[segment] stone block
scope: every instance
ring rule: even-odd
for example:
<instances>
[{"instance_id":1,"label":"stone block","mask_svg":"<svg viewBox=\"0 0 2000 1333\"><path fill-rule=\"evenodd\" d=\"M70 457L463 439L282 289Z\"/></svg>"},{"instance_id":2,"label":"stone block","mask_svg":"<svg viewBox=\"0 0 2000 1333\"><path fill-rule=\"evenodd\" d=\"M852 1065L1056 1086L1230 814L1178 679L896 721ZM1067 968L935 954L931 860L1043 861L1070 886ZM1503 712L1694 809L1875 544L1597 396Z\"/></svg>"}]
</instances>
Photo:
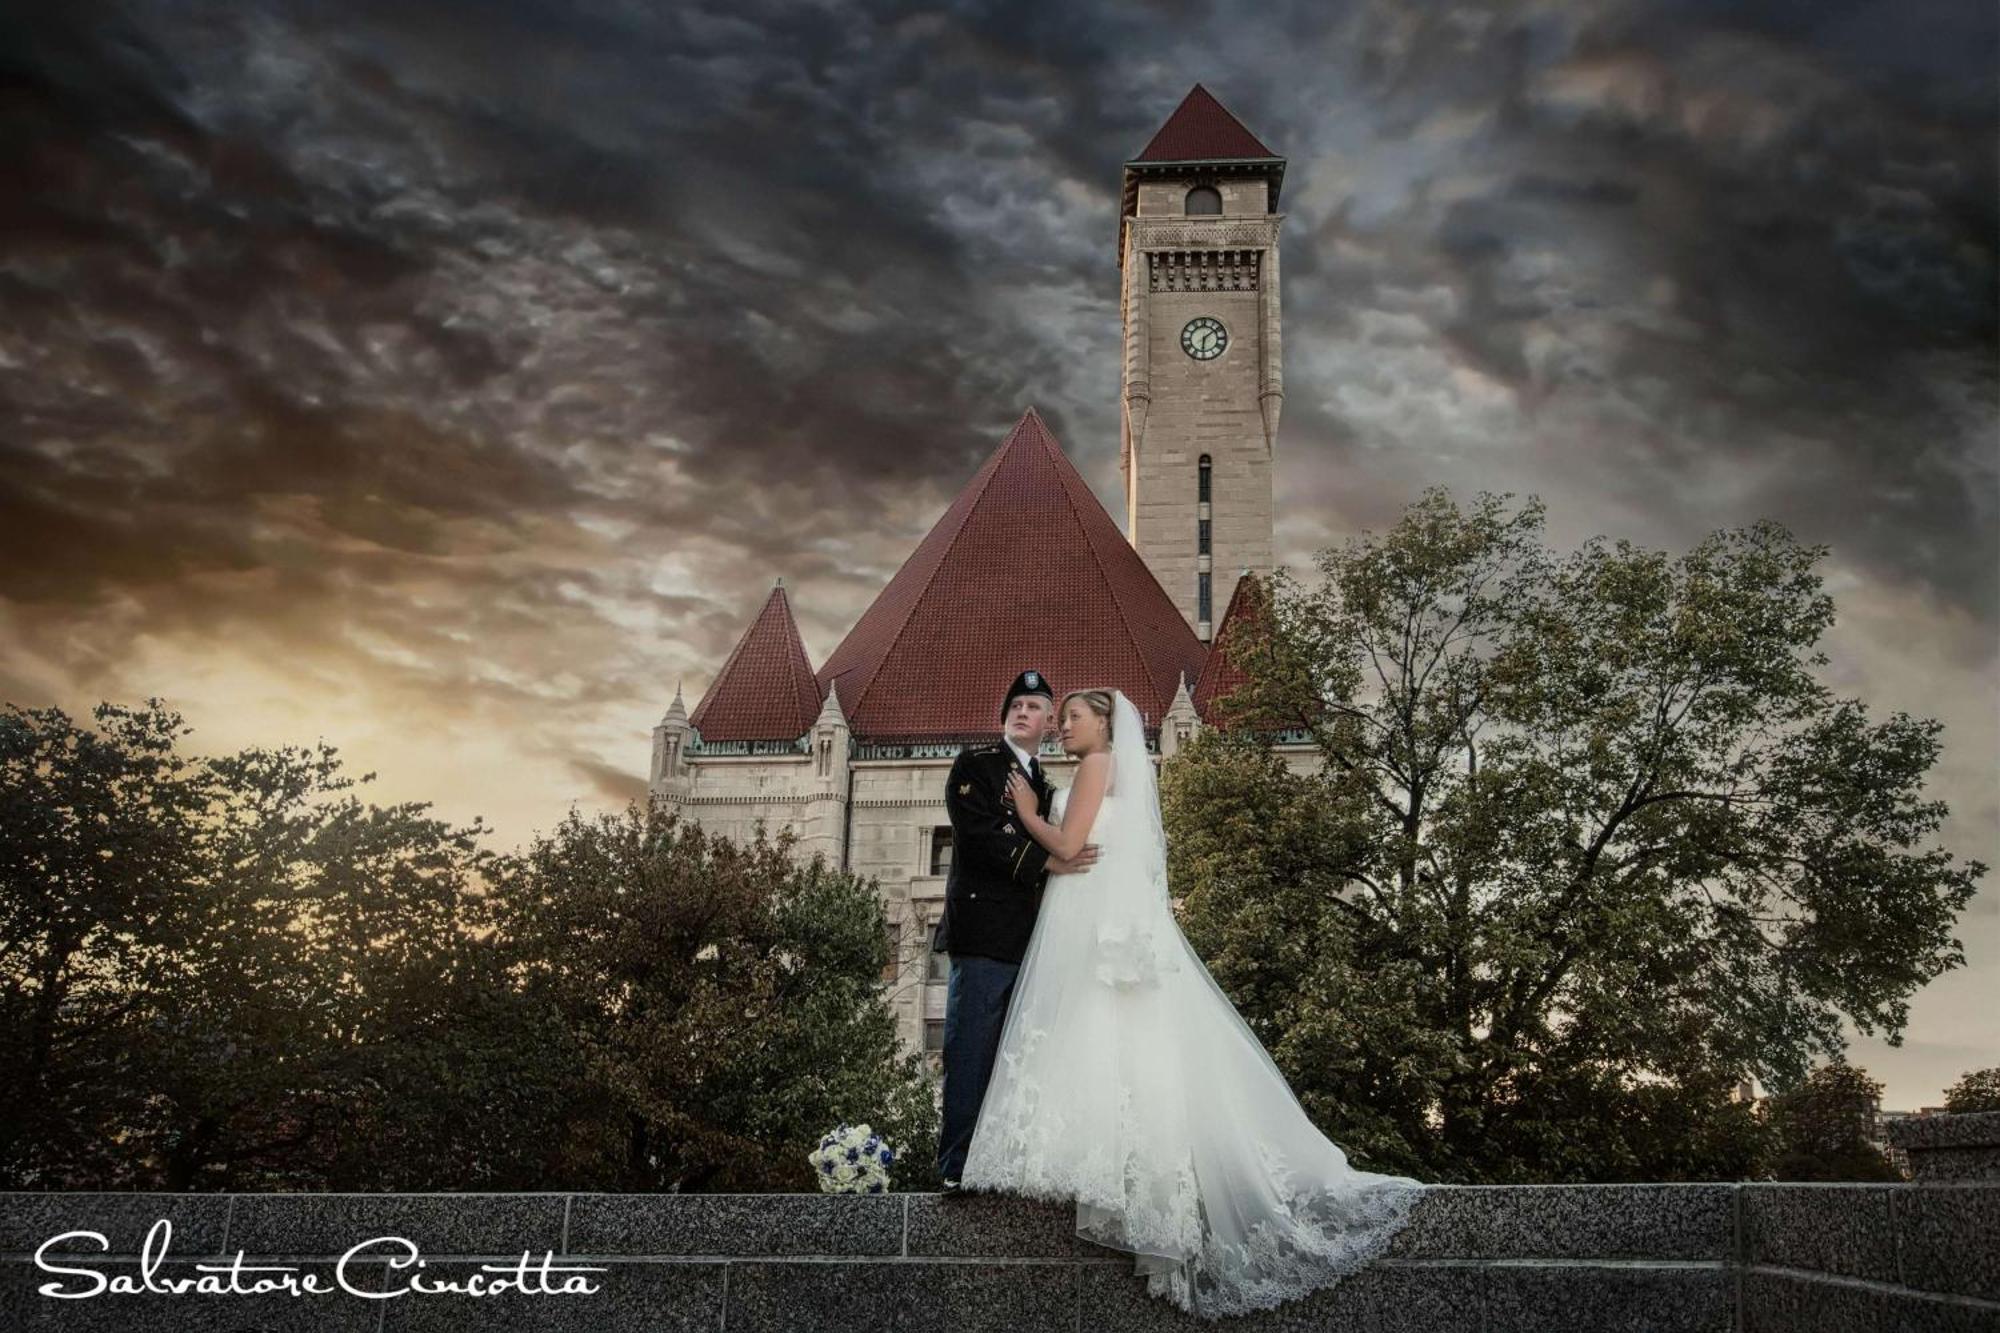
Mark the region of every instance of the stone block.
<instances>
[{"instance_id":1,"label":"stone block","mask_svg":"<svg viewBox=\"0 0 2000 1333\"><path fill-rule=\"evenodd\" d=\"M1972 1179L2000 1181L2000 1111L1947 1113L1889 1122L1884 1131L1891 1143L1909 1153L1912 1176L1919 1180L1948 1179Z\"/></svg>"},{"instance_id":2,"label":"stone block","mask_svg":"<svg viewBox=\"0 0 2000 1333\"><path fill-rule=\"evenodd\" d=\"M1855 1282L1797 1274L1754 1270L1743 1274L1739 1328L1748 1333L2000 1333L2000 1307L1942 1298L1928 1298L1891 1288L1881 1288Z\"/></svg>"},{"instance_id":3,"label":"stone block","mask_svg":"<svg viewBox=\"0 0 2000 1333\"><path fill-rule=\"evenodd\" d=\"M1369 1333L1435 1333L1439 1330L1478 1329L1481 1274L1477 1267L1374 1265L1349 1275L1330 1285L1267 1310L1228 1316L1220 1323L1181 1310L1165 1297L1149 1294L1147 1280L1132 1271L1127 1267L1091 1266L1080 1270L1079 1327L1092 1333L1165 1333L1169 1330L1226 1329L1230 1333L1305 1333L1310 1330L1365 1330Z\"/></svg>"},{"instance_id":4,"label":"stone block","mask_svg":"<svg viewBox=\"0 0 2000 1333\"><path fill-rule=\"evenodd\" d=\"M1992 1183L1922 1184L1895 1187L1893 1211L1903 1284L1919 1290L1975 1297L2000 1303L2000 1180Z\"/></svg>"},{"instance_id":5,"label":"stone block","mask_svg":"<svg viewBox=\"0 0 2000 1333\"><path fill-rule=\"evenodd\" d=\"M1898 1281L1890 1198L1894 1186L1838 1183L1816 1184L1752 1183L1741 1186L1746 1261L1886 1282Z\"/></svg>"},{"instance_id":6,"label":"stone block","mask_svg":"<svg viewBox=\"0 0 2000 1333\"><path fill-rule=\"evenodd\" d=\"M1026 1330L1069 1330L1075 1327L1077 1266L1063 1262L947 1263L777 1261L731 1263L724 1325L730 1333L854 1333L1022 1333Z\"/></svg>"},{"instance_id":7,"label":"stone block","mask_svg":"<svg viewBox=\"0 0 2000 1333\"><path fill-rule=\"evenodd\" d=\"M802 1194L714 1194L710 1195L578 1194L572 1198L567 1253L574 1255L737 1256L893 1256L902 1254L906 1195Z\"/></svg>"},{"instance_id":8,"label":"stone block","mask_svg":"<svg viewBox=\"0 0 2000 1333\"><path fill-rule=\"evenodd\" d=\"M599 1290L586 1294L510 1293L477 1297L443 1294L407 1295L386 1303L381 1333L478 1333L482 1330L505 1330L509 1333L710 1333L721 1328L726 1264L711 1261L665 1262L611 1261L602 1265L608 1272L587 1275ZM479 1269L473 1262L432 1263L426 1272L444 1281L460 1280ZM560 1275L552 1275L551 1288L560 1285Z\"/></svg>"},{"instance_id":9,"label":"stone block","mask_svg":"<svg viewBox=\"0 0 2000 1333\"><path fill-rule=\"evenodd\" d=\"M341 1291L332 1262L305 1262L294 1265L300 1275L314 1274L325 1291L305 1294L277 1291L255 1294L149 1291L126 1294L106 1292L81 1299L60 1299L39 1294L43 1283L59 1283L67 1290L88 1290L88 1279L44 1273L31 1262L10 1261L0 1266L0 1327L16 1333L248 1333L372 1333L380 1324L383 1302ZM197 1265L222 1262L214 1259L168 1262L153 1273L161 1283L197 1280L205 1275ZM378 1263L353 1263L346 1268L349 1284L364 1290L383 1291L385 1267ZM118 1260L88 1265L110 1279L122 1274L137 1283L142 1280L137 1261ZM256 1276L246 1270L265 1261L246 1259L241 1285L248 1288Z\"/></svg>"},{"instance_id":10,"label":"stone block","mask_svg":"<svg viewBox=\"0 0 2000 1333\"><path fill-rule=\"evenodd\" d=\"M1485 1268L1484 1333L1606 1333L1617 1329L1635 1333L1730 1333L1734 1326L1734 1276L1721 1261L1710 1264L1495 1264Z\"/></svg>"},{"instance_id":11,"label":"stone block","mask_svg":"<svg viewBox=\"0 0 2000 1333\"><path fill-rule=\"evenodd\" d=\"M169 1223L169 1254L191 1258L223 1255L230 1199L220 1194L0 1192L0 1253L29 1255L50 1238L71 1231L95 1231L107 1237L108 1250L87 1239L72 1239L55 1248L65 1252L137 1256L148 1232L162 1217Z\"/></svg>"},{"instance_id":12,"label":"stone block","mask_svg":"<svg viewBox=\"0 0 2000 1333\"><path fill-rule=\"evenodd\" d=\"M973 1193L948 1199L936 1194L905 1194L909 1208L908 1251L909 1256L951 1256L965 1258L1067 1258L1095 1248L1075 1237L1075 1206L994 1194Z\"/></svg>"},{"instance_id":13,"label":"stone block","mask_svg":"<svg viewBox=\"0 0 2000 1333\"><path fill-rule=\"evenodd\" d=\"M1413 1212L1410 1225L1396 1237L1389 1257L1480 1259L1587 1259L1724 1260L1730 1258L1733 1227L1730 1184L1662 1184L1475 1186L1433 1189Z\"/></svg>"},{"instance_id":14,"label":"stone block","mask_svg":"<svg viewBox=\"0 0 2000 1333\"><path fill-rule=\"evenodd\" d=\"M399 1237L412 1242L424 1256L481 1256L512 1258L522 1253L561 1252L565 1194L302 1194L247 1194L235 1196L227 1244L231 1253L239 1249L250 1255L339 1255L361 1242L381 1237Z\"/></svg>"}]
</instances>

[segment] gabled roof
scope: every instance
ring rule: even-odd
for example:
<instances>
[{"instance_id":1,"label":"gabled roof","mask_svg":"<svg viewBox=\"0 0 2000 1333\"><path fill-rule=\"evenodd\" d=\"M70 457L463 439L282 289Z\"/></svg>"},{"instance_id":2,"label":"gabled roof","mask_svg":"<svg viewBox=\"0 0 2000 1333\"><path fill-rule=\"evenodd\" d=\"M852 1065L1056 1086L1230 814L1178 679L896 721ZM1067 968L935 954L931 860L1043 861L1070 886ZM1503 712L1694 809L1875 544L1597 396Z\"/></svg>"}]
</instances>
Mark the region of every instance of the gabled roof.
<instances>
[{"instance_id":1,"label":"gabled roof","mask_svg":"<svg viewBox=\"0 0 2000 1333\"><path fill-rule=\"evenodd\" d=\"M1248 675L1230 655L1231 644L1241 640L1252 624L1265 622L1268 611L1268 594L1255 574L1246 572L1239 577L1193 690L1192 701L1204 723L1227 726L1231 720L1217 704L1248 681Z\"/></svg>"},{"instance_id":2,"label":"gabled roof","mask_svg":"<svg viewBox=\"0 0 2000 1333\"><path fill-rule=\"evenodd\" d=\"M1156 729L1172 699L1181 672L1197 675L1206 649L1061 449L1037 411L1029 407L817 673L821 688L835 688L857 739L912 742L978 739L998 734L1002 698L1019 672L1033 667L1047 676L1058 697L1071 687L1100 686L1122 689Z\"/></svg>"},{"instance_id":3,"label":"gabled roof","mask_svg":"<svg viewBox=\"0 0 2000 1333\"><path fill-rule=\"evenodd\" d=\"M1203 86L1197 83L1132 162L1249 161L1276 159L1276 155L1260 141Z\"/></svg>"},{"instance_id":4,"label":"gabled roof","mask_svg":"<svg viewBox=\"0 0 2000 1333\"><path fill-rule=\"evenodd\" d=\"M809 731L821 709L821 697L781 580L777 583L754 621L735 646L689 719L705 742L747 740L793 740Z\"/></svg>"}]
</instances>

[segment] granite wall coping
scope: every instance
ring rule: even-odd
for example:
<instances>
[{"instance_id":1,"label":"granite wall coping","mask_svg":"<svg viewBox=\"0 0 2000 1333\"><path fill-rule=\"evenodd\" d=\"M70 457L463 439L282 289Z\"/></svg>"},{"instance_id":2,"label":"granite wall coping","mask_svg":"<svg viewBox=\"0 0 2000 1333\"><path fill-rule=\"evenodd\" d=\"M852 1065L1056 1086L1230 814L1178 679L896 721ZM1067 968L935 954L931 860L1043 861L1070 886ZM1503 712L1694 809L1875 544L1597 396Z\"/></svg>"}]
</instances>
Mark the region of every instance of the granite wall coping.
<instances>
[{"instance_id":1,"label":"granite wall coping","mask_svg":"<svg viewBox=\"0 0 2000 1333\"><path fill-rule=\"evenodd\" d=\"M1888 1121L1884 1127L1884 1133L1892 1145L1909 1150L1936 1148L1983 1148L2000 1149L2000 1111L1944 1113Z\"/></svg>"},{"instance_id":2,"label":"granite wall coping","mask_svg":"<svg viewBox=\"0 0 2000 1333\"><path fill-rule=\"evenodd\" d=\"M1128 1255L1077 1238L1073 1207L997 1195L645 1195L590 1193L278 1194L0 1193L0 1327L146 1330L209 1328L226 1312L230 1329L580 1329L877 1329L1140 1330L1213 1327L1148 1294ZM1813 1184L1746 1182L1431 1187L1381 1260L1302 1301L1227 1323L1233 1333L1305 1328L1506 1330L1627 1327L1663 1330L2000 1329L2000 1181ZM349 1290L319 1302L299 1297L155 1293L64 1302L36 1292L50 1277L31 1257L53 1235L95 1231L44 1251L46 1261L114 1274L196 1275L197 1265L266 1264L365 1287L401 1282L407 1242L430 1277L447 1283L539 1263L592 1270L602 1289L587 1297L534 1292L482 1297L424 1292L375 1301Z\"/></svg>"},{"instance_id":3,"label":"granite wall coping","mask_svg":"<svg viewBox=\"0 0 2000 1333\"><path fill-rule=\"evenodd\" d=\"M1908 1152L1911 1176L1918 1181L2000 1181L2000 1111L1969 1113L1948 1113L1888 1122L1886 1132L1891 1142Z\"/></svg>"}]
</instances>

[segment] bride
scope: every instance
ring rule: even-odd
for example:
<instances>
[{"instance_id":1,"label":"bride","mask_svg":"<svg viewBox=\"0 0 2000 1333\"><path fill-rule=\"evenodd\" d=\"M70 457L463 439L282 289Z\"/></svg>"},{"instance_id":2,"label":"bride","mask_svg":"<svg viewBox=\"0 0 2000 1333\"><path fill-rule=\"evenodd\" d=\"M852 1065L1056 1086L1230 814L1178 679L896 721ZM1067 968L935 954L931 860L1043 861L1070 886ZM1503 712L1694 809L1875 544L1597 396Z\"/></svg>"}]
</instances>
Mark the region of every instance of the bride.
<instances>
[{"instance_id":1,"label":"bride","mask_svg":"<svg viewBox=\"0 0 2000 1333\"><path fill-rule=\"evenodd\" d=\"M1102 849L1091 873L1050 876L1002 1031L999 1052L961 1175L962 1188L1077 1203L1076 1234L1099 1245L1132 1252L1150 1293L1205 1318L1265 1309L1336 1282L1384 1253L1426 1186L1412 1178L1359 1171L1310 1121L1278 1068L1182 935L1172 913L1165 877L1165 839L1141 717L1123 692L1088 689L1067 693L1059 716L1063 748L1080 759L1072 786L1056 792L1046 821L1031 787L1016 777L1009 790L1026 832L1057 855L1090 840Z\"/></svg>"}]
</instances>

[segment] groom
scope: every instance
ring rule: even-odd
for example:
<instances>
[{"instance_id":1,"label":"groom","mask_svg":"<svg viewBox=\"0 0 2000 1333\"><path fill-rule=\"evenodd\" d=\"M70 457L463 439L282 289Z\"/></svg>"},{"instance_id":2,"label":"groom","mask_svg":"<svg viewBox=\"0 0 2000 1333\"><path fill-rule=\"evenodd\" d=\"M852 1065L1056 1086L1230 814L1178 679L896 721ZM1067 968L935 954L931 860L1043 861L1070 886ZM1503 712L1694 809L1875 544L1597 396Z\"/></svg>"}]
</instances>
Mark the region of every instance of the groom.
<instances>
[{"instance_id":1,"label":"groom","mask_svg":"<svg viewBox=\"0 0 2000 1333\"><path fill-rule=\"evenodd\" d=\"M1072 861L1053 857L1021 828L1005 786L1012 771L1021 770L1037 793L1041 813L1048 813L1052 791L1034 754L1056 722L1053 692L1041 673L1029 669L1018 676L1001 704L1002 740L965 746L955 758L944 794L953 834L953 855L947 878L945 908L930 947L950 955L943 1056L943 1122L937 1164L944 1194L956 1193L990 1076L1020 963L1031 937L1047 875L1085 870L1097 857L1097 847L1087 844Z\"/></svg>"}]
</instances>

